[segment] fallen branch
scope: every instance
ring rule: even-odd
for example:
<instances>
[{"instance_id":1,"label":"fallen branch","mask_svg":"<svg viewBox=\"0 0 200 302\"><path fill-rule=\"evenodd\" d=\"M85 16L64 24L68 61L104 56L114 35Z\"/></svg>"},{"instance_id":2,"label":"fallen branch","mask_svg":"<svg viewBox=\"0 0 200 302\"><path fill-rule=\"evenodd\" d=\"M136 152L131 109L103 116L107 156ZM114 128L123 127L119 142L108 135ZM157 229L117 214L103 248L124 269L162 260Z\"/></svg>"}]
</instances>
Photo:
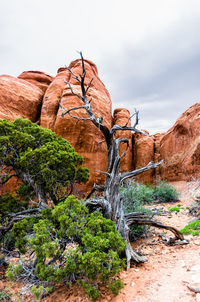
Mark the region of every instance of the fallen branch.
<instances>
[{"instance_id":1,"label":"fallen branch","mask_svg":"<svg viewBox=\"0 0 200 302\"><path fill-rule=\"evenodd\" d=\"M128 226L133 225L131 224L144 225L148 225L154 227L165 229L170 231L174 234L176 239L184 240L184 237L176 228L169 226L164 225L159 222L156 222L152 220L142 219L144 218L131 217L131 214L127 214L129 215L126 215L126 221Z\"/></svg>"}]
</instances>

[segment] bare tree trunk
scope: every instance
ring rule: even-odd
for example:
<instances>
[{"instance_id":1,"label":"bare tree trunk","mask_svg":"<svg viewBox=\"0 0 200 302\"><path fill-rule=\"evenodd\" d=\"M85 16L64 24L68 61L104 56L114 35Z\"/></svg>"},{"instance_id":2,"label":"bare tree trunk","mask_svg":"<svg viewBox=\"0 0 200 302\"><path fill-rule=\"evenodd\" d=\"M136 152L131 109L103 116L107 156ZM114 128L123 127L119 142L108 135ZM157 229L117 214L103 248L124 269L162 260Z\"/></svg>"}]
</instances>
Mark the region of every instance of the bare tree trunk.
<instances>
[{"instance_id":1,"label":"bare tree trunk","mask_svg":"<svg viewBox=\"0 0 200 302\"><path fill-rule=\"evenodd\" d=\"M156 163L151 162L144 167L133 171L121 173L120 168L120 163L123 157L125 156L129 146L128 139L121 138L115 139L115 133L122 130L127 131L127 130L145 134L145 135L149 135L144 132L137 129L136 127L138 123L138 111L135 110L135 112L131 117L135 116L135 123L133 127L127 126L130 120L129 118L124 126L114 125L110 130L102 123L103 119L102 117L96 117L93 112L90 102L88 100L86 95L89 89L93 79L90 82L86 87L84 81L86 73L82 53L80 53L83 73L80 77L76 75L67 67L66 68L70 71L72 75L80 84L82 94L80 95L74 92L70 83L66 81L73 95L78 97L84 105L67 110L60 104L62 111L62 116L68 115L73 118L80 120L91 120L93 123L104 136L107 147L108 165L106 172L100 171L106 175L105 186L99 186L95 185L92 191L87 197L91 197L92 193L96 190L104 191L104 198L91 198L86 200L85 203L91 211L101 207L105 217L110 218L116 223L116 227L120 234L127 242L126 251L125 249L127 260L127 268L129 268L131 260L138 262L143 262L147 260L140 256L133 250L129 241L129 226L133 223L139 223L140 219L144 225L144 217L128 216L124 214L124 209L120 194L120 188L122 181L128 178L133 177L143 172L156 167L160 165L163 161ZM88 115L88 118L81 118L71 113L80 109L85 109ZM178 231L173 228L162 226L163 227L172 230L178 239L183 239L183 236ZM126 144L126 151L121 155L119 155L119 144ZM158 227L161 227L160 223ZM156 226L155 222L154 226Z\"/></svg>"}]
</instances>

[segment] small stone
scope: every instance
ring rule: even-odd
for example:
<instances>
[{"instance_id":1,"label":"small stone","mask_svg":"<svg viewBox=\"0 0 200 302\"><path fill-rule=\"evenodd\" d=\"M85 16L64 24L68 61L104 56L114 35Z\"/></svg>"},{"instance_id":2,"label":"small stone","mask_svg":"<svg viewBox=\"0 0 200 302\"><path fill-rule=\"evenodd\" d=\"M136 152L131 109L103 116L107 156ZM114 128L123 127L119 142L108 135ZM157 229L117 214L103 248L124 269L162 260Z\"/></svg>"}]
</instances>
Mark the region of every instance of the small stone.
<instances>
[{"instance_id":1,"label":"small stone","mask_svg":"<svg viewBox=\"0 0 200 302\"><path fill-rule=\"evenodd\" d=\"M138 269L133 269L137 272L140 270Z\"/></svg>"},{"instance_id":2,"label":"small stone","mask_svg":"<svg viewBox=\"0 0 200 302\"><path fill-rule=\"evenodd\" d=\"M135 282L132 282L131 285L133 288L135 286Z\"/></svg>"}]
</instances>

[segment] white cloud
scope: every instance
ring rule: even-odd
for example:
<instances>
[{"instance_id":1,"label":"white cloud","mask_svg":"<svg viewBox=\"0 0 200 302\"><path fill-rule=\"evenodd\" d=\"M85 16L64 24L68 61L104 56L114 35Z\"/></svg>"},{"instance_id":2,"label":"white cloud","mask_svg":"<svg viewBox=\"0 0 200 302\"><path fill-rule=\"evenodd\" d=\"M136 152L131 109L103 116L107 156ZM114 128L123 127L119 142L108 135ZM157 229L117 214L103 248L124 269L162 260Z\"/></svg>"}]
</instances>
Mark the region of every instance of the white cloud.
<instances>
[{"instance_id":1,"label":"white cloud","mask_svg":"<svg viewBox=\"0 0 200 302\"><path fill-rule=\"evenodd\" d=\"M200 61L199 57L200 47L200 37L198 31L200 24L200 0L123 0L103 0L99 1L91 0L78 1L60 0L55 1L39 0L22 0L14 1L8 0L1 2L0 19L0 30L1 34L0 49L0 60L1 72L16 76L25 70L40 70L55 75L58 67L62 66L77 58L76 50L82 50L85 57L95 62L99 70L100 76L106 85L111 95L114 108L124 106L131 110L133 105L139 107L141 118L145 118L144 124L148 126L151 132L167 130L182 111L196 101L200 95Z\"/></svg>"}]
</instances>

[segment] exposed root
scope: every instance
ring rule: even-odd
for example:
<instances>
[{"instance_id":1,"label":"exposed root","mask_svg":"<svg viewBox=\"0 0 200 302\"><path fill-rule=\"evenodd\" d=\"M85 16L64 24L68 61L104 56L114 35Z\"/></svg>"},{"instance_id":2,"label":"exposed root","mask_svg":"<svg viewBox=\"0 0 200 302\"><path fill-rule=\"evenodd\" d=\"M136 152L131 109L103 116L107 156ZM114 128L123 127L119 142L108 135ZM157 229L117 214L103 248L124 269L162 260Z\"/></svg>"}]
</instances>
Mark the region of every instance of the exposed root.
<instances>
[{"instance_id":1,"label":"exposed root","mask_svg":"<svg viewBox=\"0 0 200 302\"><path fill-rule=\"evenodd\" d=\"M147 261L147 258L141 256L136 253L132 248L130 243L128 242L125 250L127 261L127 271L130 267L131 260L135 261L137 263L143 263Z\"/></svg>"},{"instance_id":2,"label":"exposed root","mask_svg":"<svg viewBox=\"0 0 200 302\"><path fill-rule=\"evenodd\" d=\"M130 212L130 218L128 213L127 218L127 222L128 226L133 225L131 224L144 225L148 225L159 228L165 229L170 231L174 234L176 239L183 240L184 240L184 237L176 228L169 226L164 225L159 222L156 222L152 220L147 220L142 218L132 217Z\"/></svg>"}]
</instances>

